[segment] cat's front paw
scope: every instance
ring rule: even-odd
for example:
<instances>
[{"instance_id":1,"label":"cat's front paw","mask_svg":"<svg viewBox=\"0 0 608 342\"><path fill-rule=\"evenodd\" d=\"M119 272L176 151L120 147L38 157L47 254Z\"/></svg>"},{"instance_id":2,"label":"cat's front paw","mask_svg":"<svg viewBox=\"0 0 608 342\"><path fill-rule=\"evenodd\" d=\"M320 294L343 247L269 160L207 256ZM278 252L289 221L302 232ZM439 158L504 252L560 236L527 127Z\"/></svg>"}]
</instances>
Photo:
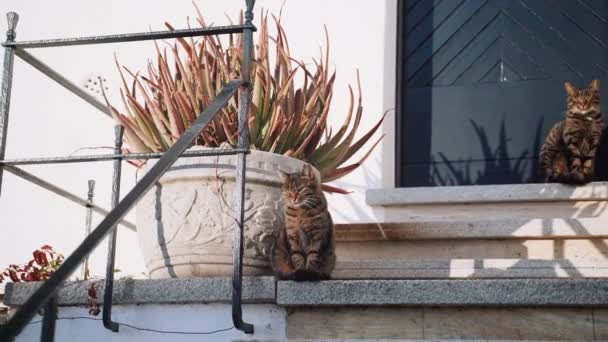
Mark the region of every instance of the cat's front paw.
<instances>
[{"instance_id":1,"label":"cat's front paw","mask_svg":"<svg viewBox=\"0 0 608 342\"><path fill-rule=\"evenodd\" d=\"M560 182L561 178L562 178L562 174L561 174L556 171L554 171L547 175L545 181L551 183Z\"/></svg>"},{"instance_id":2,"label":"cat's front paw","mask_svg":"<svg viewBox=\"0 0 608 342\"><path fill-rule=\"evenodd\" d=\"M318 272L309 270L299 270L294 273L294 280L297 281L318 281L323 280L329 278L323 278L327 275L324 275Z\"/></svg>"},{"instance_id":3,"label":"cat's front paw","mask_svg":"<svg viewBox=\"0 0 608 342\"><path fill-rule=\"evenodd\" d=\"M302 271L306 269L306 260L303 255L299 254L293 254L291 257L292 264L295 270L298 271Z\"/></svg>"}]
</instances>

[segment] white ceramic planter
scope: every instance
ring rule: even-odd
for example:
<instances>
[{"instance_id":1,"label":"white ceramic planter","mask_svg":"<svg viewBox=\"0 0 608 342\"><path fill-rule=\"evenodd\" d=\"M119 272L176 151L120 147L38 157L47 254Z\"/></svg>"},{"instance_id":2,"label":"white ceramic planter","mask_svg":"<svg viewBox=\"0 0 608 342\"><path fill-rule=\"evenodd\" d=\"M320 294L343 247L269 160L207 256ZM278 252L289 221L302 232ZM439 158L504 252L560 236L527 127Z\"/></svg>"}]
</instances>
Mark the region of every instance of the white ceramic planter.
<instances>
[{"instance_id":1,"label":"white ceramic planter","mask_svg":"<svg viewBox=\"0 0 608 342\"><path fill-rule=\"evenodd\" d=\"M180 158L161 179L158 184L147 193L137 206L137 227L140 244L150 276L154 278L181 277L227 276L232 274L232 244L236 214L233 209L236 156ZM270 275L269 253L277 233L284 225L283 213L284 205L281 196L279 169L289 172L295 172L302 169L304 162L299 160L267 152L252 151L247 157L245 208L244 256L243 275ZM151 167L155 161L149 161L147 168Z\"/></svg>"}]
</instances>

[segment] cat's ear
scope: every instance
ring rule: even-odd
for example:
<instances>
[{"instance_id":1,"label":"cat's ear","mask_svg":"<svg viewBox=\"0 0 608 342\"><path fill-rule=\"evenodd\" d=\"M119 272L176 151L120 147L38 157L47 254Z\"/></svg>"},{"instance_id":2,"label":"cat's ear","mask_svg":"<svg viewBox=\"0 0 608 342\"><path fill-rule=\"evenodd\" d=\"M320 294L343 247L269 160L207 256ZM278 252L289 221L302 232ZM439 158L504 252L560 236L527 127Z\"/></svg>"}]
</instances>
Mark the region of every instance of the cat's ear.
<instances>
[{"instance_id":1,"label":"cat's ear","mask_svg":"<svg viewBox=\"0 0 608 342\"><path fill-rule=\"evenodd\" d=\"M289 178L289 174L286 172L279 169L279 176L282 182L285 183L286 183Z\"/></svg>"},{"instance_id":2,"label":"cat's ear","mask_svg":"<svg viewBox=\"0 0 608 342\"><path fill-rule=\"evenodd\" d=\"M301 175L310 179L314 179L315 176L312 168L309 164L305 164L302 170Z\"/></svg>"},{"instance_id":3,"label":"cat's ear","mask_svg":"<svg viewBox=\"0 0 608 342\"><path fill-rule=\"evenodd\" d=\"M589 87L594 91L599 91L600 87L600 83L599 79L596 79L592 80Z\"/></svg>"},{"instance_id":4,"label":"cat's ear","mask_svg":"<svg viewBox=\"0 0 608 342\"><path fill-rule=\"evenodd\" d=\"M573 96L576 95L577 91L577 89L569 82L565 82L564 84L566 91L569 96Z\"/></svg>"}]
</instances>

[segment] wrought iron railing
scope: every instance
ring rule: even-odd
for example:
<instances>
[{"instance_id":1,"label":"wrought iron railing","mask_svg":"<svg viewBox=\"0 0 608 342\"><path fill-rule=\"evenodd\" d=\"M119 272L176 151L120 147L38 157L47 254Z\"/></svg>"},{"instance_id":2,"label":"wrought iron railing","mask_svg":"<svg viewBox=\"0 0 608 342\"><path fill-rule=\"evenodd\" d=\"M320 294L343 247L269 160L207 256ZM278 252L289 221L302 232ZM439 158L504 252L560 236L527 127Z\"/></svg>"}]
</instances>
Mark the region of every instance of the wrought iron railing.
<instances>
[{"instance_id":1,"label":"wrought iron railing","mask_svg":"<svg viewBox=\"0 0 608 342\"><path fill-rule=\"evenodd\" d=\"M17 167L17 165L71 163L113 161L112 210L106 213L102 208L93 206L93 210L107 214L101 222L65 260L52 277L43 283L0 330L0 341L7 341L19 334L40 308L46 306L42 327L42 341L52 341L54 337L56 314L56 290L78 267L106 235L110 233L105 284L103 315L103 326L117 333L120 325L111 319L117 224L123 224L133 229L134 225L122 220L128 212L171 166L180 157L237 155L235 199L238 216L234 231L233 250L232 303L232 316L234 327L246 333L253 333L254 326L243 321L241 303L244 214L243 210L245 187L246 156L249 152L247 116L251 98L250 89L250 67L253 45L253 33L256 29L252 22L254 0L246 0L245 24L205 28L89 37L17 42L15 30L19 19L16 12L7 13L8 23L7 40L1 45L6 49L0 94L0 196L3 171L8 171L82 205L91 206L87 201L31 174ZM115 149L113 154L107 155L19 159L5 159L6 144L13 72L14 55L18 57L107 115L109 115L109 108L30 54L24 49L112 43L223 34L243 33L243 59L241 67L241 79L228 82L212 102L198 117L169 150L163 153L145 153L121 154L123 127L117 128L115 134ZM237 148L185 152L215 116L238 91L239 97L238 120L239 124ZM151 159L160 158L125 196L120 200L121 161L129 159Z\"/></svg>"}]
</instances>

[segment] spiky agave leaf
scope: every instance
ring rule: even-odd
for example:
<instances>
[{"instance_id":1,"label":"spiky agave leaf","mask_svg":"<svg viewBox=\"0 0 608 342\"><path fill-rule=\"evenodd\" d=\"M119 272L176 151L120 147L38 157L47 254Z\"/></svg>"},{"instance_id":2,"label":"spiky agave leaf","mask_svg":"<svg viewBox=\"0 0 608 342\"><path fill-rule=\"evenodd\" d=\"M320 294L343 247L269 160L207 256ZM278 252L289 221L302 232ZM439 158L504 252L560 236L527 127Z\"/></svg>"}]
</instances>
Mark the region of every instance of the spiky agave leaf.
<instances>
[{"instance_id":1,"label":"spiky agave leaf","mask_svg":"<svg viewBox=\"0 0 608 342\"><path fill-rule=\"evenodd\" d=\"M336 74L329 67L330 37L325 27L325 47L321 49L319 58L311 66L296 58L290 52L287 35L280 18L262 10L258 31L258 38L252 61L252 100L248 116L251 149L274 152L301 159L312 164L319 170L323 182L333 181L357 169L367 158L379 143L382 136L354 163L345 164L366 145L381 125L384 116L360 138L355 139L363 117L362 92L357 71L357 100L349 86L350 107L340 128L334 133L328 124ZM224 40L217 36L206 36L199 39L181 38L167 50L161 50L156 44L156 63L148 65L148 77L133 73L117 64L122 82L121 96L126 114L122 114L112 106L112 114L116 121L125 126L125 135L129 150L133 152L152 151L163 151L169 148L211 102L229 80L240 78L240 66L242 62L242 37L238 35ZM236 146L238 131L237 116L238 100L235 96L195 141L197 145L216 147L225 142ZM348 191L323 183L323 189L328 192L344 193ZM208 26L196 5L196 21L203 27ZM276 32L274 37L269 32L269 17ZM129 87L123 69L131 77L133 85ZM242 12L237 21L243 23ZM175 29L168 23L164 23L171 30Z\"/></svg>"}]
</instances>

